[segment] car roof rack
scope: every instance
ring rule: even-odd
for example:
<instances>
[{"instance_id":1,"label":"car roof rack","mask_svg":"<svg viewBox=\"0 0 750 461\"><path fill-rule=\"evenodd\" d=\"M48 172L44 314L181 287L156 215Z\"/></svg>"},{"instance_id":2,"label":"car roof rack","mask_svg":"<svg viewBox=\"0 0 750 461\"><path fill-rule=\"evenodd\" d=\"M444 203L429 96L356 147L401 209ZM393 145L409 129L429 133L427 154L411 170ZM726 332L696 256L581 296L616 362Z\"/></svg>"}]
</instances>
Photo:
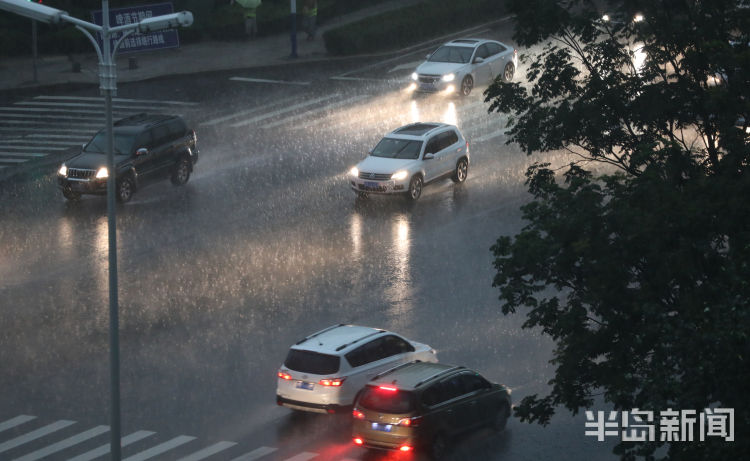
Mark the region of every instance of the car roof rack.
<instances>
[{"instance_id":1,"label":"car roof rack","mask_svg":"<svg viewBox=\"0 0 750 461\"><path fill-rule=\"evenodd\" d=\"M407 362L393 367L386 370L374 376L370 381L372 381L380 378L384 376L401 368L417 363L422 362L419 360L415 360L413 361Z\"/></svg>"},{"instance_id":2,"label":"car roof rack","mask_svg":"<svg viewBox=\"0 0 750 461\"><path fill-rule=\"evenodd\" d=\"M400 127L393 131L394 134L409 135L418 136L422 136L431 131L444 125L436 122L432 123L416 122L418 123L414 123Z\"/></svg>"},{"instance_id":3,"label":"car roof rack","mask_svg":"<svg viewBox=\"0 0 750 461\"><path fill-rule=\"evenodd\" d=\"M295 343L295 345L299 345L310 339L320 335L321 334L339 327L345 326L348 324L341 323L339 324L333 325L317 332L310 335Z\"/></svg>"},{"instance_id":4,"label":"car roof rack","mask_svg":"<svg viewBox=\"0 0 750 461\"><path fill-rule=\"evenodd\" d=\"M143 112L120 119L113 123L113 126L136 125L145 122L150 122L146 124L149 126L158 123L173 117L173 116L161 114L151 114Z\"/></svg>"},{"instance_id":5,"label":"car roof rack","mask_svg":"<svg viewBox=\"0 0 750 461\"><path fill-rule=\"evenodd\" d=\"M415 388L419 387L421 385L426 382L431 380L436 377L440 375L449 373L457 370L464 369L466 368L463 366L454 366L454 367L438 372L418 382L414 387Z\"/></svg>"},{"instance_id":6,"label":"car roof rack","mask_svg":"<svg viewBox=\"0 0 750 461\"><path fill-rule=\"evenodd\" d=\"M378 331L373 332L359 338L348 343L343 344L339 346L334 350L339 351L366 338L386 332L386 330L378 329Z\"/></svg>"}]
</instances>

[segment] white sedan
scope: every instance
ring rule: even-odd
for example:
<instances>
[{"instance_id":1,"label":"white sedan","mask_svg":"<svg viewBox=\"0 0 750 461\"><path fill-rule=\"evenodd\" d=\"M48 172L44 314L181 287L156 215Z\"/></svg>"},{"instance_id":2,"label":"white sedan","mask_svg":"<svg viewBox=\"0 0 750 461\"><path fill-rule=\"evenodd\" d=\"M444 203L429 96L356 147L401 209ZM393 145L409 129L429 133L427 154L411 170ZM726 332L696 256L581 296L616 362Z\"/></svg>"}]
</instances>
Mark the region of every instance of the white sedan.
<instances>
[{"instance_id":1,"label":"white sedan","mask_svg":"<svg viewBox=\"0 0 750 461\"><path fill-rule=\"evenodd\" d=\"M411 89L420 92L428 92L432 93L441 92L450 94L457 91L462 96L469 96L474 86L491 83L499 75L507 82L512 80L518 63L517 52L515 48L494 40L478 39L456 39L443 45L434 52L427 56L427 60L421 64L411 76L412 80Z\"/></svg>"}]
</instances>

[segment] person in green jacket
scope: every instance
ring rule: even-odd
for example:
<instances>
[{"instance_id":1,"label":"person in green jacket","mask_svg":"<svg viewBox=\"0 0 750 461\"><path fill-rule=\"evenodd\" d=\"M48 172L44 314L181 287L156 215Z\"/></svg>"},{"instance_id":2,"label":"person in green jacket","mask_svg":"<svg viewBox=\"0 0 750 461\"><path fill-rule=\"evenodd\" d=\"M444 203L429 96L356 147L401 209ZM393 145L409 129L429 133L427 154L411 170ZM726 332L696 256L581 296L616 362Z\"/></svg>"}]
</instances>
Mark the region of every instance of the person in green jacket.
<instances>
[{"instance_id":1,"label":"person in green jacket","mask_svg":"<svg viewBox=\"0 0 750 461\"><path fill-rule=\"evenodd\" d=\"M236 3L242 7L244 11L245 34L250 38L255 38L257 35L256 8L261 5L261 0L231 0L231 5Z\"/></svg>"},{"instance_id":2,"label":"person in green jacket","mask_svg":"<svg viewBox=\"0 0 750 461\"><path fill-rule=\"evenodd\" d=\"M317 7L317 0L305 0L302 11L303 17L303 27L307 34L307 40L309 41L314 40L316 29Z\"/></svg>"}]
</instances>

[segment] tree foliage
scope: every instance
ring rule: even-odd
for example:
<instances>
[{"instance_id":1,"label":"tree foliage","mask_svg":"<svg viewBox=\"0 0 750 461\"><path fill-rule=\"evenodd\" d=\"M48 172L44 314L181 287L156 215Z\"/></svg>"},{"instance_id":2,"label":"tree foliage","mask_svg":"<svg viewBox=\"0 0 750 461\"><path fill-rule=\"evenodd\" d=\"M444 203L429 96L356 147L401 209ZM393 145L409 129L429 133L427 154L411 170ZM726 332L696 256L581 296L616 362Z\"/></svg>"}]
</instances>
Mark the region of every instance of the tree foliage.
<instances>
[{"instance_id":1,"label":"tree foliage","mask_svg":"<svg viewBox=\"0 0 750 461\"><path fill-rule=\"evenodd\" d=\"M510 0L509 9L515 14L517 43L528 48L526 80L522 83L495 82L485 93L491 111L510 113L510 142L517 143L530 154L566 149L580 159L560 171L538 162L527 171L527 184L534 199L522 208L527 224L517 236L501 236L492 248L497 271L493 285L499 288L504 313L526 312L525 328L539 328L557 343L552 361L556 368L549 395L526 397L515 411L523 420L546 424L558 405L575 412L592 406L598 394L618 410L699 410L716 406L735 409L735 443L711 436L703 442L673 443L656 452L665 442L643 443L620 443L615 450L624 460L658 455L673 460L743 459L750 450L746 427L750 414L747 386L750 381L750 312L750 170L750 9L744 0L670 0L593 2L582 0ZM594 176L591 165L608 164L607 175Z\"/></svg>"}]
</instances>

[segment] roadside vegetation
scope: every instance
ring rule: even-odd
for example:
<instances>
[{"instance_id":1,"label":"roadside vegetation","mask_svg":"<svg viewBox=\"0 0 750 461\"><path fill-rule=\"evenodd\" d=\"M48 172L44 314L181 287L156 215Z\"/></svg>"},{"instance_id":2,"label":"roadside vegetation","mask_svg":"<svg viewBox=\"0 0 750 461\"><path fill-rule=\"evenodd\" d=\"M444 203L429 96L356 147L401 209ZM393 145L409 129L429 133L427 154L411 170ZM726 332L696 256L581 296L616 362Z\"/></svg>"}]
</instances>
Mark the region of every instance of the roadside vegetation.
<instances>
[{"instance_id":1,"label":"roadside vegetation","mask_svg":"<svg viewBox=\"0 0 750 461\"><path fill-rule=\"evenodd\" d=\"M559 408L629 411L635 409L653 412L656 425L661 411L676 410L734 409L735 441L715 436L699 440L697 421L693 441L671 443L662 441L657 428L655 440L620 442L614 450L622 459L717 460L744 459L750 451L750 440L740 435L750 416L750 400L746 388L750 378L750 234L750 67L750 10L737 0L689 1L610 1L607 12L586 1L510 0L508 9L516 15L515 41L523 47L539 47L542 51L526 62L524 84L496 82L485 93L491 111L510 114L509 143L517 143L531 155L566 149L581 160L557 171L541 160L527 170L527 186L534 199L522 209L527 226L516 235L502 235L492 249L503 313L526 316L524 327L541 331L557 343L552 363L556 370L547 394L527 396L514 411L524 421L546 424ZM597 176L594 170L605 163L611 173ZM608 405L592 408L602 398Z\"/></svg>"}]
</instances>

